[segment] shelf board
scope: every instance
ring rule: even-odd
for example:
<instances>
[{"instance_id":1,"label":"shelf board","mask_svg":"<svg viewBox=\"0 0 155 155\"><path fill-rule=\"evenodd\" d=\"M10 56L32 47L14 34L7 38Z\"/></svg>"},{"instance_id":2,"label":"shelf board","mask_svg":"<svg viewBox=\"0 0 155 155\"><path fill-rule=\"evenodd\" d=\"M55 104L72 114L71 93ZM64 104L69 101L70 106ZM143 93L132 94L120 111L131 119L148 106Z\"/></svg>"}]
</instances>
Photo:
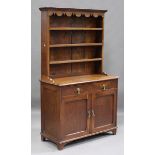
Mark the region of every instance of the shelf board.
<instances>
[{"instance_id":1,"label":"shelf board","mask_svg":"<svg viewBox=\"0 0 155 155\"><path fill-rule=\"evenodd\" d=\"M103 28L91 28L87 27L89 28L85 27L52 27L48 29L51 30L103 30Z\"/></svg>"},{"instance_id":2,"label":"shelf board","mask_svg":"<svg viewBox=\"0 0 155 155\"><path fill-rule=\"evenodd\" d=\"M50 64L60 64L73 63L83 62L87 62L100 61L103 59L101 58L96 58L92 59L83 59L75 60L71 60L57 61L50 61Z\"/></svg>"},{"instance_id":3,"label":"shelf board","mask_svg":"<svg viewBox=\"0 0 155 155\"><path fill-rule=\"evenodd\" d=\"M102 46L102 43L80 43L76 44L55 44L48 46L51 47L70 47L83 46Z\"/></svg>"}]
</instances>

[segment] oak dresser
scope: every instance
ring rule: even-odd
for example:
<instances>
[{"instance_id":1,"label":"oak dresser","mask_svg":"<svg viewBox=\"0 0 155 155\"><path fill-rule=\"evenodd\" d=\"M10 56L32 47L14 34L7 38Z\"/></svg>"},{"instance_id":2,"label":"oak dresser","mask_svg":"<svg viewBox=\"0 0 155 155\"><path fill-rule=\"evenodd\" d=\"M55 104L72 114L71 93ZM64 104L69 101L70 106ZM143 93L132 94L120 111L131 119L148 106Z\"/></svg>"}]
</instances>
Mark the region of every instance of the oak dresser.
<instances>
[{"instance_id":1,"label":"oak dresser","mask_svg":"<svg viewBox=\"0 0 155 155\"><path fill-rule=\"evenodd\" d=\"M117 76L107 75L104 71L104 19L106 10L93 10L83 9L61 8L43 7L45 8L40 8L41 12L41 81L40 79L41 87L41 139L44 141L49 140L55 143L59 150L63 149L65 144L75 140L101 133L110 132L116 135L117 123L117 100L118 78Z\"/></svg>"}]
</instances>

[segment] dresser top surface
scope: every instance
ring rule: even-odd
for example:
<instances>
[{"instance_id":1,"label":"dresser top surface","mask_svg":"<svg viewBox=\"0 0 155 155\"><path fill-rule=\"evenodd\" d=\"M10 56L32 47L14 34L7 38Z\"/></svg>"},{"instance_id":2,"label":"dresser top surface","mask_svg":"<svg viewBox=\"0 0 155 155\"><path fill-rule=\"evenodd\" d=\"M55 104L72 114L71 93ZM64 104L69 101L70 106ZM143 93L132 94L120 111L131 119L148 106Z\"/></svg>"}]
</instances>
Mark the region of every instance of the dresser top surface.
<instances>
[{"instance_id":1,"label":"dresser top surface","mask_svg":"<svg viewBox=\"0 0 155 155\"><path fill-rule=\"evenodd\" d=\"M54 80L54 82L51 80L47 80L46 78L42 78L42 80L40 81L49 83L59 86L73 85L76 84L85 83L94 82L107 80L118 79L118 76L105 75L101 74L93 74L91 75L86 75L78 76L64 77L60 78L56 78L52 79Z\"/></svg>"}]
</instances>

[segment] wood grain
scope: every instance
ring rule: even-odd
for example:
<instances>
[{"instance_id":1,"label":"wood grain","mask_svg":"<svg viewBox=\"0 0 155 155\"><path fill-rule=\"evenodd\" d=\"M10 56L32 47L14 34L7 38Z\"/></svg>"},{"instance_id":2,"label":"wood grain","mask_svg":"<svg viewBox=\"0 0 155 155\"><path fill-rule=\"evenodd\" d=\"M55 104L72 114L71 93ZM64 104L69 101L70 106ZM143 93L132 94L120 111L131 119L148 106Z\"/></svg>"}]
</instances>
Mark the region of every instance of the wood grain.
<instances>
[{"instance_id":1,"label":"wood grain","mask_svg":"<svg viewBox=\"0 0 155 155\"><path fill-rule=\"evenodd\" d=\"M102 46L102 43L78 43L74 44L55 44L49 46L51 47L69 47L82 46Z\"/></svg>"},{"instance_id":2,"label":"wood grain","mask_svg":"<svg viewBox=\"0 0 155 155\"><path fill-rule=\"evenodd\" d=\"M71 63L85 62L97 61L101 61L103 59L99 58L95 58L93 59L86 59L72 60L58 61L51 61L50 64L58 64Z\"/></svg>"},{"instance_id":3,"label":"wood grain","mask_svg":"<svg viewBox=\"0 0 155 155\"><path fill-rule=\"evenodd\" d=\"M104 29L100 28L92 28L78 27L53 27L49 28L49 30L53 30L57 31L59 30L63 31L66 30L70 31L75 30L80 31L84 30L83 31L87 30L88 31L96 31L94 30L99 31Z\"/></svg>"},{"instance_id":4,"label":"wood grain","mask_svg":"<svg viewBox=\"0 0 155 155\"><path fill-rule=\"evenodd\" d=\"M75 76L67 77L57 78L53 78L54 82L53 84L52 82L52 84L60 86L63 86L75 84L84 83L95 82L100 81L111 80L118 79L118 76L111 76L109 75L107 76L99 74L93 74L89 75ZM50 80L44 79L41 80L45 82L47 81L50 82Z\"/></svg>"}]
</instances>

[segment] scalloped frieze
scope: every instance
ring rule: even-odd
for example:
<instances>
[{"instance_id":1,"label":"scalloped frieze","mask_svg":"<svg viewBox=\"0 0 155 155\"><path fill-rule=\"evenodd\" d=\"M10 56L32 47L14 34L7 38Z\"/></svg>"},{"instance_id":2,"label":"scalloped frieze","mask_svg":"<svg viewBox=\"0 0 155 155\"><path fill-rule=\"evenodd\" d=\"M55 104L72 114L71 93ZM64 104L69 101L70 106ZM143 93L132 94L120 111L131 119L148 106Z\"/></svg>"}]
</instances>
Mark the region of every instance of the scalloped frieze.
<instances>
[{"instance_id":1,"label":"scalloped frieze","mask_svg":"<svg viewBox=\"0 0 155 155\"><path fill-rule=\"evenodd\" d=\"M70 17L71 16L82 17L80 16L91 17L92 16L96 18L99 16L104 16L104 13L98 13L94 12L96 13L92 12L78 12L64 11L57 11L49 10L48 13L49 16L55 15L60 16L64 16L62 15L66 16L65 15Z\"/></svg>"}]
</instances>

